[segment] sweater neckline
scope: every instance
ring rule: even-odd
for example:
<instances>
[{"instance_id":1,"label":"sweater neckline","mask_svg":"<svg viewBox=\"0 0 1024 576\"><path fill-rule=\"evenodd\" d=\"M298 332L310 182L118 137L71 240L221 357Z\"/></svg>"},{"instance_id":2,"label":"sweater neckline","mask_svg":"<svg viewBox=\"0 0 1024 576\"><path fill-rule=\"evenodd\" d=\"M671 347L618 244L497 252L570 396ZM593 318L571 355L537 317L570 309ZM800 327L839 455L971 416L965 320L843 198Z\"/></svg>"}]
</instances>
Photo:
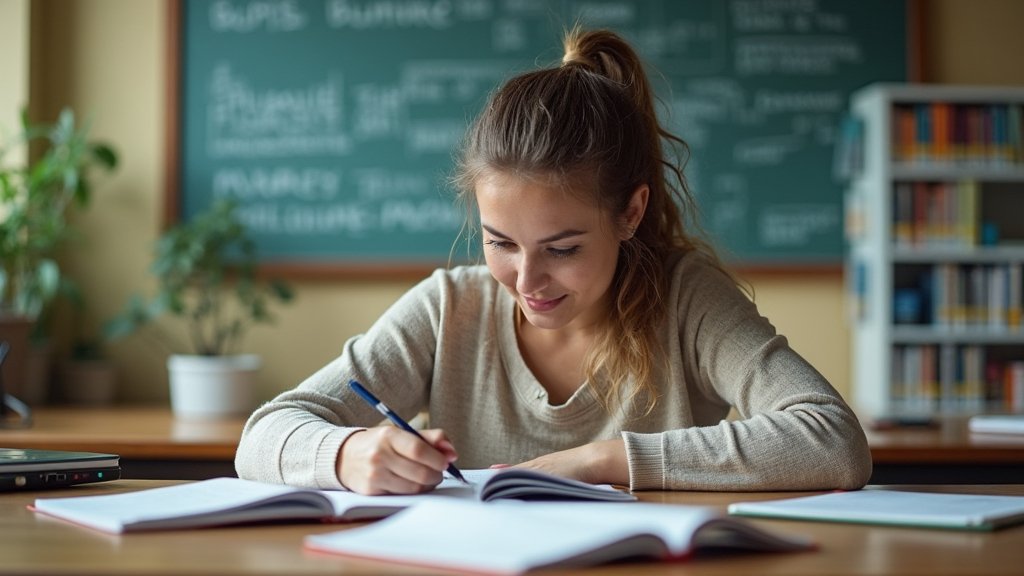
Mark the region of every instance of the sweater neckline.
<instances>
[{"instance_id":1,"label":"sweater neckline","mask_svg":"<svg viewBox=\"0 0 1024 576\"><path fill-rule=\"evenodd\" d=\"M509 380L519 402L537 417L552 423L566 423L590 414L594 409L601 409L589 382L584 382L570 397L564 404L552 405L548 403L548 393L527 365L520 350L516 333L516 319L518 312L516 302L503 286L498 285L499 294L496 318L498 339L503 361L508 370Z\"/></svg>"}]
</instances>

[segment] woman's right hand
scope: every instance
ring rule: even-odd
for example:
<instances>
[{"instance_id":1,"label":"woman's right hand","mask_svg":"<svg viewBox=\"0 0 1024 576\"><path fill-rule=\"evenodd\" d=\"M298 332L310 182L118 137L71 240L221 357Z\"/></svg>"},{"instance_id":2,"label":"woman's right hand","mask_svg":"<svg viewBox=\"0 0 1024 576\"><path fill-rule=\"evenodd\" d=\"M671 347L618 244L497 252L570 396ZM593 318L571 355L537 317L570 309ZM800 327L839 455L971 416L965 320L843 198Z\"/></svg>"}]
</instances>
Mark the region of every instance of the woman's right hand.
<instances>
[{"instance_id":1,"label":"woman's right hand","mask_svg":"<svg viewBox=\"0 0 1024 576\"><path fill-rule=\"evenodd\" d=\"M427 443L410 433L392 426L381 426L354 433L342 444L335 470L342 485L354 492L369 495L396 494L414 494L431 490L441 482L444 469L458 457L454 447L441 429L419 431Z\"/></svg>"}]
</instances>

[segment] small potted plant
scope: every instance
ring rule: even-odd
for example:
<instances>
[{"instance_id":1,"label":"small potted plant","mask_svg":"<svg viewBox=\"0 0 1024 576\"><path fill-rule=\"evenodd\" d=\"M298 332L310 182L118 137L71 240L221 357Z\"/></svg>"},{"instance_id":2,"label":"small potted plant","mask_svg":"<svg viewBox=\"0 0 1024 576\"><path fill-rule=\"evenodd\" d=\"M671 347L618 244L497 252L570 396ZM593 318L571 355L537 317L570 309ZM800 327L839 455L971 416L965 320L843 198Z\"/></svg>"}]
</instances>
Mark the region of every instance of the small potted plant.
<instances>
[{"instance_id":1,"label":"small potted plant","mask_svg":"<svg viewBox=\"0 0 1024 576\"><path fill-rule=\"evenodd\" d=\"M208 209L166 231L157 241L155 257L151 270L157 280L158 290L152 298L132 297L125 309L104 327L108 338L122 337L150 324L154 330L148 331L171 352L168 361L172 408L176 415L206 417L246 413L252 409L252 390L260 363L258 355L236 353L236 348L248 329L256 324L273 322L270 307L272 302L287 303L294 297L291 288L279 280L260 281L256 274L257 261L255 245L235 215L233 202L219 201ZM189 341L187 345L161 330L153 321L167 314L184 320Z\"/></svg>"},{"instance_id":2,"label":"small potted plant","mask_svg":"<svg viewBox=\"0 0 1024 576\"><path fill-rule=\"evenodd\" d=\"M67 218L72 208L86 207L91 199L90 177L95 169L112 170L117 166L117 156L109 145L88 140L88 127L77 126L71 109L64 109L53 124L33 124L23 112L21 130L13 139L0 143L0 340L8 340L11 351L3 367L6 384L31 404L44 401L47 394L49 356L34 354L35 349L48 350L45 317L54 299L72 284L61 273L55 254L59 246L73 234Z\"/></svg>"},{"instance_id":3,"label":"small potted plant","mask_svg":"<svg viewBox=\"0 0 1024 576\"><path fill-rule=\"evenodd\" d=\"M75 286L71 286L66 296L71 305L71 344L69 356L58 365L58 376L55 381L58 385L61 401L75 405L100 406L112 404L116 395L117 379L116 366L104 355L102 334L86 329L85 317L86 301L80 290Z\"/></svg>"}]
</instances>

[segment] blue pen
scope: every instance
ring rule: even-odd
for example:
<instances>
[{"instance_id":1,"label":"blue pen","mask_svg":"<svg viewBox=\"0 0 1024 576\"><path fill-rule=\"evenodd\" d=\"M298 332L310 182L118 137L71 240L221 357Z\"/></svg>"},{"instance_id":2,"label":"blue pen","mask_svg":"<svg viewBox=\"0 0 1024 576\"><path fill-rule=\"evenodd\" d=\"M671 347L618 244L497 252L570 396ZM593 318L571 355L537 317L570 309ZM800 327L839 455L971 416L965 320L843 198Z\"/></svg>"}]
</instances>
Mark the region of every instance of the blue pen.
<instances>
[{"instance_id":1,"label":"blue pen","mask_svg":"<svg viewBox=\"0 0 1024 576\"><path fill-rule=\"evenodd\" d=\"M357 394L396 425L406 431L410 432L425 442L429 443L422 435L371 393L358 382L354 380L350 380L349 385ZM449 463L446 470L450 475L464 483L469 483L454 464Z\"/></svg>"}]
</instances>

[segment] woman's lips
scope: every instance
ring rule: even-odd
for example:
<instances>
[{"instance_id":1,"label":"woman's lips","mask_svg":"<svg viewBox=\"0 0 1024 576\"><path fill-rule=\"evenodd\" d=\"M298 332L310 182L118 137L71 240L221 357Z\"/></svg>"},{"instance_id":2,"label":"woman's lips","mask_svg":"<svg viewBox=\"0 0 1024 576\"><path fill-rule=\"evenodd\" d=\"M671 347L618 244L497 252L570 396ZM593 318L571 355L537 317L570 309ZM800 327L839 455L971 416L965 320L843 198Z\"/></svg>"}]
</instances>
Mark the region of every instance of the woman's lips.
<instances>
[{"instance_id":1,"label":"woman's lips","mask_svg":"<svg viewBox=\"0 0 1024 576\"><path fill-rule=\"evenodd\" d=\"M557 298L545 300L539 299L535 299L527 297L523 297L527 305L532 311L539 312L546 312L554 309L564 300L566 296L562 296Z\"/></svg>"}]
</instances>

